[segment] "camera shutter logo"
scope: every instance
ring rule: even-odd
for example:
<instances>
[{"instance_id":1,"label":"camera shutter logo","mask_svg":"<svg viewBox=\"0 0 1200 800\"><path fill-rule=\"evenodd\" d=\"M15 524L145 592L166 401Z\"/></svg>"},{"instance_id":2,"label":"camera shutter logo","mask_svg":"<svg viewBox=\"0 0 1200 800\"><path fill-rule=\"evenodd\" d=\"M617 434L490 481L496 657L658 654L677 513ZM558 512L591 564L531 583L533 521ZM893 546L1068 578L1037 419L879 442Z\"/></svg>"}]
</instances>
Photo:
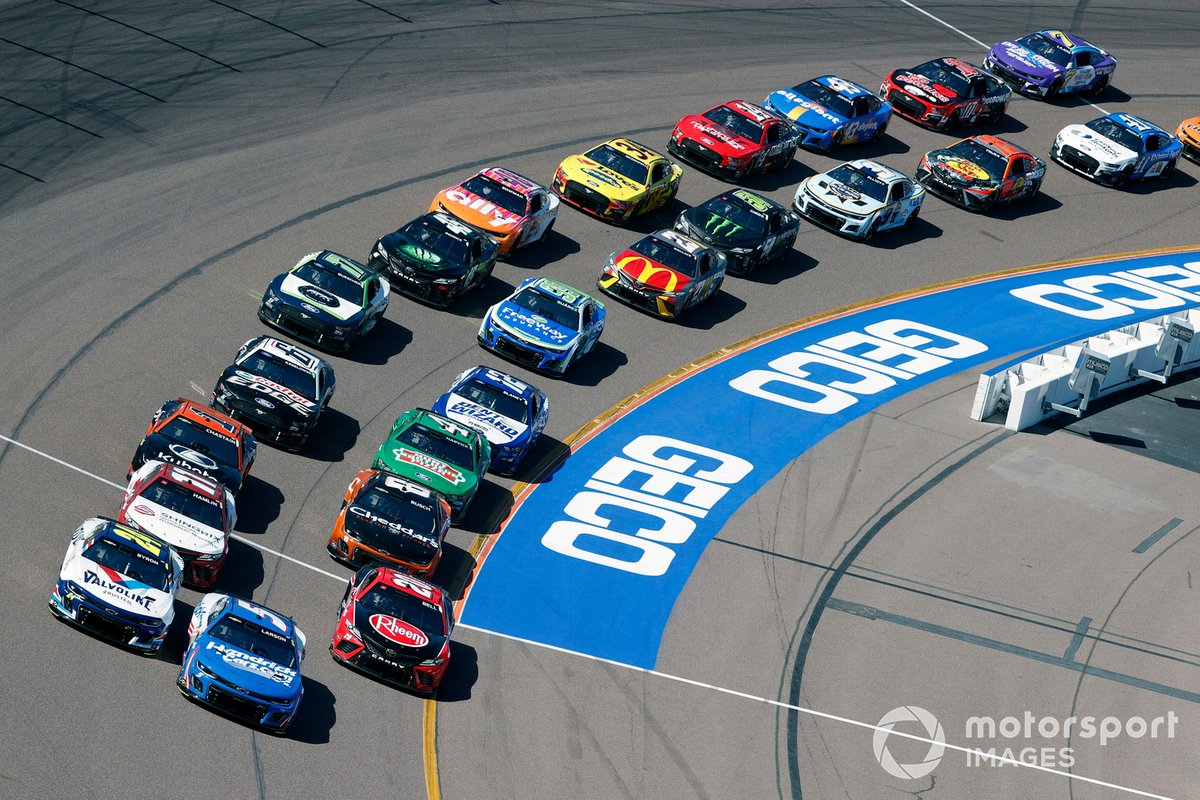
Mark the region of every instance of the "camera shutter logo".
<instances>
[{"instance_id":1,"label":"camera shutter logo","mask_svg":"<svg viewBox=\"0 0 1200 800\"><path fill-rule=\"evenodd\" d=\"M902 706L889 711L879 722L873 737L873 746L875 757L882 768L892 776L903 779L919 779L929 774L938 766L945 750L945 736L941 724L933 714L919 706ZM905 722L916 722L924 727L926 736L931 742L927 752L921 761L909 764L899 764L887 747L887 741L896 725Z\"/></svg>"}]
</instances>

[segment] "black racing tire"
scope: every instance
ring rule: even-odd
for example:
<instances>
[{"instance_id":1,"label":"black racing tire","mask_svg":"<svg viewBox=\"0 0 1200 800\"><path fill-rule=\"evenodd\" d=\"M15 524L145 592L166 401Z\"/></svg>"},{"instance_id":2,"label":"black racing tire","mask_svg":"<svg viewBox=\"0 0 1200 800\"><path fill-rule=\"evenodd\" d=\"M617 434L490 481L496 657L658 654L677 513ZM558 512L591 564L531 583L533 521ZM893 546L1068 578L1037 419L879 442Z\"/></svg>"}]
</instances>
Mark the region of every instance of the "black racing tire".
<instances>
[{"instance_id":1,"label":"black racing tire","mask_svg":"<svg viewBox=\"0 0 1200 800\"><path fill-rule=\"evenodd\" d=\"M782 158L775 164L775 172L783 172L790 166L795 156L796 148L792 148L783 159Z\"/></svg>"},{"instance_id":2,"label":"black racing tire","mask_svg":"<svg viewBox=\"0 0 1200 800\"><path fill-rule=\"evenodd\" d=\"M1164 181L1168 179L1174 171L1178 160L1174 160L1167 163L1157 177Z\"/></svg>"},{"instance_id":3,"label":"black racing tire","mask_svg":"<svg viewBox=\"0 0 1200 800\"><path fill-rule=\"evenodd\" d=\"M1132 173L1132 166L1128 166L1118 174L1112 183L1113 188L1117 188L1123 186L1129 179Z\"/></svg>"},{"instance_id":4,"label":"black racing tire","mask_svg":"<svg viewBox=\"0 0 1200 800\"><path fill-rule=\"evenodd\" d=\"M884 137L889 123L885 123L877 128L875 134L871 140L872 143L876 143L880 141Z\"/></svg>"},{"instance_id":5,"label":"black racing tire","mask_svg":"<svg viewBox=\"0 0 1200 800\"><path fill-rule=\"evenodd\" d=\"M1108 87L1109 83L1109 76L1105 74L1088 93L1093 97L1098 97L1104 94Z\"/></svg>"},{"instance_id":6,"label":"black racing tire","mask_svg":"<svg viewBox=\"0 0 1200 800\"><path fill-rule=\"evenodd\" d=\"M831 137L829 150L831 153L834 149L842 146L843 134L841 130L839 130Z\"/></svg>"},{"instance_id":7,"label":"black racing tire","mask_svg":"<svg viewBox=\"0 0 1200 800\"><path fill-rule=\"evenodd\" d=\"M879 217L877 216L872 221L864 232L860 236L861 241L868 241L872 239L878 231L879 223Z\"/></svg>"},{"instance_id":8,"label":"black racing tire","mask_svg":"<svg viewBox=\"0 0 1200 800\"><path fill-rule=\"evenodd\" d=\"M1045 96L1045 99L1049 100L1057 96L1063 88L1063 82L1061 78L1055 78L1047 89Z\"/></svg>"},{"instance_id":9,"label":"black racing tire","mask_svg":"<svg viewBox=\"0 0 1200 800\"><path fill-rule=\"evenodd\" d=\"M917 206L907 218L902 227L905 229L911 228L917 221L919 217L921 206Z\"/></svg>"}]
</instances>

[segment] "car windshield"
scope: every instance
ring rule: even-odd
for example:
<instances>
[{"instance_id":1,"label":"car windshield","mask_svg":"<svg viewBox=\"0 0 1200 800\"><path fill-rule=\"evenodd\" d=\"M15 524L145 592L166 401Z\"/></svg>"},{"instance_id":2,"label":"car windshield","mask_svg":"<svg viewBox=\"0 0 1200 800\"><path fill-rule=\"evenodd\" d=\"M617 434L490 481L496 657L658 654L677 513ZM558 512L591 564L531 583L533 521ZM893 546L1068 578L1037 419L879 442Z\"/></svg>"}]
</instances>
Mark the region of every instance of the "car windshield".
<instances>
[{"instance_id":1,"label":"car windshield","mask_svg":"<svg viewBox=\"0 0 1200 800\"><path fill-rule=\"evenodd\" d=\"M689 277L696 277L699 271L697 256L681 251L672 244L652 235L644 238L633 244L630 249L635 252Z\"/></svg>"},{"instance_id":2,"label":"car windshield","mask_svg":"<svg viewBox=\"0 0 1200 800\"><path fill-rule=\"evenodd\" d=\"M702 210L708 212L711 216L703 222L705 230L724 234L737 233L743 231L755 234L765 233L767 224L766 218L743 203L738 201L727 195L723 195L711 200L702 206ZM709 224L713 217L730 221L740 229L731 231L726 229L716 230L716 222Z\"/></svg>"},{"instance_id":3,"label":"car windshield","mask_svg":"<svg viewBox=\"0 0 1200 800\"><path fill-rule=\"evenodd\" d=\"M283 635L231 614L226 614L208 631L209 635L234 647L288 668L296 669L296 649L290 638Z\"/></svg>"},{"instance_id":4,"label":"car windshield","mask_svg":"<svg viewBox=\"0 0 1200 800\"><path fill-rule=\"evenodd\" d=\"M948 148L949 152L981 167L994 179L1002 179L1007 169L1007 159L971 139L967 139L959 142Z\"/></svg>"},{"instance_id":5,"label":"car windshield","mask_svg":"<svg viewBox=\"0 0 1200 800\"><path fill-rule=\"evenodd\" d=\"M952 91L955 96L964 97L968 94L968 84L961 74L939 61L931 61L917 67L911 71L929 78L934 84L938 84Z\"/></svg>"},{"instance_id":6,"label":"car windshield","mask_svg":"<svg viewBox=\"0 0 1200 800\"><path fill-rule=\"evenodd\" d=\"M235 441L182 417L175 417L162 428L160 433L174 441L224 464L235 466L239 465L238 449Z\"/></svg>"},{"instance_id":7,"label":"car windshield","mask_svg":"<svg viewBox=\"0 0 1200 800\"><path fill-rule=\"evenodd\" d=\"M378 583L357 601L366 609L393 617L408 623L426 633L437 635L445 635L446 629L443 615L440 607L433 603L416 598L386 584Z\"/></svg>"},{"instance_id":8,"label":"car windshield","mask_svg":"<svg viewBox=\"0 0 1200 800\"><path fill-rule=\"evenodd\" d=\"M794 87L793 91L821 105L834 113L846 118L854 117L852 102L832 89L819 83L815 79Z\"/></svg>"},{"instance_id":9,"label":"car windshield","mask_svg":"<svg viewBox=\"0 0 1200 800\"><path fill-rule=\"evenodd\" d=\"M703 117L733 132L737 135L753 142L760 142L762 135L762 128L761 124L734 111L726 106L720 106L705 113Z\"/></svg>"},{"instance_id":10,"label":"car windshield","mask_svg":"<svg viewBox=\"0 0 1200 800\"><path fill-rule=\"evenodd\" d=\"M509 211L522 216L526 213L527 204L525 198L497 181L485 175L476 175L468 180L462 185L464 189L495 204Z\"/></svg>"},{"instance_id":11,"label":"car windshield","mask_svg":"<svg viewBox=\"0 0 1200 800\"><path fill-rule=\"evenodd\" d=\"M528 423L529 407L525 400L503 391L476 378L469 381L455 391L456 394L471 402L497 412L503 416L521 423Z\"/></svg>"},{"instance_id":12,"label":"car windshield","mask_svg":"<svg viewBox=\"0 0 1200 800\"><path fill-rule=\"evenodd\" d=\"M354 505L367 509L382 517L420 532L434 532L437 527L437 518L434 501L405 492L392 493L383 487L377 486L370 489L355 499Z\"/></svg>"},{"instance_id":13,"label":"car windshield","mask_svg":"<svg viewBox=\"0 0 1200 800\"><path fill-rule=\"evenodd\" d=\"M220 530L224 529L221 505L216 501L188 487L163 477L159 477L139 495L146 500L157 504L207 526Z\"/></svg>"},{"instance_id":14,"label":"car windshield","mask_svg":"<svg viewBox=\"0 0 1200 800\"><path fill-rule=\"evenodd\" d=\"M887 187L883 182L859 169L848 164L844 164L827 173L829 177L836 181L846 185L880 202L884 202L887 194Z\"/></svg>"},{"instance_id":15,"label":"car windshield","mask_svg":"<svg viewBox=\"0 0 1200 800\"><path fill-rule=\"evenodd\" d=\"M580 327L579 314L579 308L570 305L559 299L539 291L531 287L527 287L512 298L512 302L516 305L526 309L537 315L553 321L569 330L578 331Z\"/></svg>"},{"instance_id":16,"label":"car windshield","mask_svg":"<svg viewBox=\"0 0 1200 800\"><path fill-rule=\"evenodd\" d=\"M1017 42L1031 51L1048 59L1057 65L1062 66L1069 64L1071 57L1071 52L1058 43L1037 33L1025 36Z\"/></svg>"},{"instance_id":17,"label":"car windshield","mask_svg":"<svg viewBox=\"0 0 1200 800\"><path fill-rule=\"evenodd\" d=\"M435 219L423 217L402 228L401 233L414 243L438 255L444 260L461 264L470 263L470 250L468 241L450 231Z\"/></svg>"},{"instance_id":18,"label":"car windshield","mask_svg":"<svg viewBox=\"0 0 1200 800\"><path fill-rule=\"evenodd\" d=\"M469 471L474 471L474 461L472 449L468 444L457 440L444 433L418 423L410 426L401 432L396 438L397 442L408 445L414 449L447 463Z\"/></svg>"},{"instance_id":19,"label":"car windshield","mask_svg":"<svg viewBox=\"0 0 1200 800\"><path fill-rule=\"evenodd\" d=\"M246 371L263 377L288 388L307 398L316 398L316 383L314 375L280 359L260 351L252 354L242 361L238 362L238 367Z\"/></svg>"},{"instance_id":20,"label":"car windshield","mask_svg":"<svg viewBox=\"0 0 1200 800\"><path fill-rule=\"evenodd\" d=\"M1087 127L1105 137L1116 142L1123 147L1136 153L1140 153L1142 140L1139 135L1108 118L1099 118L1086 123Z\"/></svg>"},{"instance_id":21,"label":"car windshield","mask_svg":"<svg viewBox=\"0 0 1200 800\"><path fill-rule=\"evenodd\" d=\"M83 552L83 556L126 577L160 591L167 592L170 584L171 574L166 564L136 550L128 545L105 538L97 537Z\"/></svg>"},{"instance_id":22,"label":"car windshield","mask_svg":"<svg viewBox=\"0 0 1200 800\"><path fill-rule=\"evenodd\" d=\"M362 286L348 277L318 265L314 262L308 262L295 269L294 274L301 279L333 294L356 305L362 305L364 300L364 290Z\"/></svg>"},{"instance_id":23,"label":"car windshield","mask_svg":"<svg viewBox=\"0 0 1200 800\"><path fill-rule=\"evenodd\" d=\"M648 169L647 165L621 153L607 144L603 144L587 152L585 156L627 178L640 185L647 185Z\"/></svg>"}]
</instances>

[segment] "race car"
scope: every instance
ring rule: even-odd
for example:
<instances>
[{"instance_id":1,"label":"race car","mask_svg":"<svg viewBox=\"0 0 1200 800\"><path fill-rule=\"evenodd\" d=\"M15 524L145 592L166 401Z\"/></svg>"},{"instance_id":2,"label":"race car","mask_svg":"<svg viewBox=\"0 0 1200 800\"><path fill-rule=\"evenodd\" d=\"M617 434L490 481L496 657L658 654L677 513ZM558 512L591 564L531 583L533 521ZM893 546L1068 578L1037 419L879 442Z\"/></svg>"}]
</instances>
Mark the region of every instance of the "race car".
<instances>
[{"instance_id":1,"label":"race car","mask_svg":"<svg viewBox=\"0 0 1200 800\"><path fill-rule=\"evenodd\" d=\"M668 151L673 155L716 176L736 181L755 173L784 170L792 161L800 139L799 131L776 114L742 100L734 100L715 107L701 114L684 116L675 126L668 140Z\"/></svg>"},{"instance_id":2,"label":"race car","mask_svg":"<svg viewBox=\"0 0 1200 800\"><path fill-rule=\"evenodd\" d=\"M1200 163L1200 115L1181 122L1176 132L1176 137L1180 140L1182 147L1182 155L1190 160Z\"/></svg>"},{"instance_id":3,"label":"race car","mask_svg":"<svg viewBox=\"0 0 1200 800\"><path fill-rule=\"evenodd\" d=\"M173 547L184 561L184 582L199 588L208 588L216 581L227 556L230 535L236 523L236 512L233 493L221 484L178 466L151 461L139 468L132 476L117 517L118 521L138 528L155 536Z\"/></svg>"},{"instance_id":4,"label":"race car","mask_svg":"<svg viewBox=\"0 0 1200 800\"><path fill-rule=\"evenodd\" d=\"M226 414L184 398L165 403L154 415L142 440L136 450L126 477L130 478L133 472L149 461L159 461L179 466L222 484L236 493L240 490L256 457L257 443L249 428Z\"/></svg>"},{"instance_id":5,"label":"race car","mask_svg":"<svg viewBox=\"0 0 1200 800\"><path fill-rule=\"evenodd\" d=\"M1032 198L1039 189L1046 171L1046 164L1036 156L1001 138L984 135L963 139L946 148L930 151L923 156L916 170L915 179L931 192L955 204L972 211L986 211L998 204Z\"/></svg>"},{"instance_id":6,"label":"race car","mask_svg":"<svg viewBox=\"0 0 1200 800\"><path fill-rule=\"evenodd\" d=\"M285 735L298 714L303 694L300 668L305 656L306 642L304 634L292 620L262 605L221 593L205 594L194 610L188 628L189 641L185 650L177 686L184 697L277 735Z\"/></svg>"},{"instance_id":7,"label":"race car","mask_svg":"<svg viewBox=\"0 0 1200 800\"><path fill-rule=\"evenodd\" d=\"M457 522L464 517L490 464L492 455L488 440L479 432L425 409L413 409L397 417L387 439L380 445L372 465L373 469L382 469L432 489L447 500L451 508L451 522Z\"/></svg>"},{"instance_id":8,"label":"race car","mask_svg":"<svg viewBox=\"0 0 1200 800\"><path fill-rule=\"evenodd\" d=\"M351 579L341 602L339 617L330 646L330 653L336 662L395 685L431 696L442 682L451 657L450 636L455 624L451 601L447 592L435 585L383 566L366 566Z\"/></svg>"},{"instance_id":9,"label":"race car","mask_svg":"<svg viewBox=\"0 0 1200 800\"><path fill-rule=\"evenodd\" d=\"M671 201L678 191L682 168L662 155L630 139L616 138L602 143L579 155L568 156L559 166L550 187L566 203L586 213L611 222L626 223L636 216L656 210Z\"/></svg>"},{"instance_id":10,"label":"race car","mask_svg":"<svg viewBox=\"0 0 1200 800\"><path fill-rule=\"evenodd\" d=\"M447 307L461 295L484 284L492 273L498 254L496 239L463 223L446 213L436 212L419 217L378 240L371 252L368 268L391 277L392 289L436 307Z\"/></svg>"},{"instance_id":11,"label":"race car","mask_svg":"<svg viewBox=\"0 0 1200 800\"><path fill-rule=\"evenodd\" d=\"M489 234L498 243L498 258L505 259L516 249L545 239L554 224L560 203L559 198L540 185L514 172L502 168L492 167L481 171L458 185L445 189L436 196L429 208L430 212L444 212L477 229Z\"/></svg>"},{"instance_id":12,"label":"race car","mask_svg":"<svg viewBox=\"0 0 1200 800\"><path fill-rule=\"evenodd\" d=\"M435 572L442 553L442 543L449 526L451 510L446 500L427 487L385 471L366 468L357 474L346 491L342 506L327 544L327 550L334 559L356 569L368 563L383 563L413 574L430 576Z\"/></svg>"},{"instance_id":13,"label":"race car","mask_svg":"<svg viewBox=\"0 0 1200 800\"><path fill-rule=\"evenodd\" d=\"M306 255L290 270L274 278L264 292L258 315L264 323L325 349L345 352L374 327L387 309L391 286L387 280L348 257L327 250Z\"/></svg>"},{"instance_id":14,"label":"race car","mask_svg":"<svg viewBox=\"0 0 1200 800\"><path fill-rule=\"evenodd\" d=\"M170 546L150 534L105 517L96 517L84 521L73 534L49 601L50 611L59 618L149 657L159 652L174 618L174 603L182 582L183 562Z\"/></svg>"},{"instance_id":15,"label":"race car","mask_svg":"<svg viewBox=\"0 0 1200 800\"><path fill-rule=\"evenodd\" d=\"M292 451L300 451L308 442L335 390L334 370L329 362L299 347L272 337L260 336L245 342L231 365L224 370L213 390L212 405L252 429L258 437Z\"/></svg>"},{"instance_id":16,"label":"race car","mask_svg":"<svg viewBox=\"0 0 1200 800\"><path fill-rule=\"evenodd\" d=\"M454 381L450 389L435 401L432 411L482 432L491 445L493 457L489 468L494 472L503 475L515 475L529 452L533 450L548 420L549 404L547 396L539 389L506 373L483 366L475 366L461 373Z\"/></svg>"},{"instance_id":17,"label":"race car","mask_svg":"<svg viewBox=\"0 0 1200 800\"><path fill-rule=\"evenodd\" d=\"M702 204L681 213L674 226L676 230L691 238L716 248L726 256L726 269L729 274L744 275L762 265L784 257L794 246L801 220L785 207L773 200L744 189L736 189L716 196Z\"/></svg>"},{"instance_id":18,"label":"race car","mask_svg":"<svg viewBox=\"0 0 1200 800\"><path fill-rule=\"evenodd\" d=\"M890 102L897 114L926 127L944 129L959 124L998 121L1006 111L1013 91L999 79L960 59L946 57L927 62L910 69L896 69L884 79L878 94Z\"/></svg>"},{"instance_id":19,"label":"race car","mask_svg":"<svg viewBox=\"0 0 1200 800\"><path fill-rule=\"evenodd\" d=\"M1101 94L1109 85L1116 66L1116 60L1106 52L1075 35L1056 30L1042 30L1027 35L1015 41L1004 41L992 46L984 60L984 68L1022 94L1049 99L1060 94L1073 93Z\"/></svg>"},{"instance_id":20,"label":"race car","mask_svg":"<svg viewBox=\"0 0 1200 800\"><path fill-rule=\"evenodd\" d=\"M858 84L833 75L825 75L793 86L772 92L764 101L764 107L789 119L801 135L800 144L807 148L826 153L844 144L878 141L884 134L893 112L892 105Z\"/></svg>"},{"instance_id":21,"label":"race car","mask_svg":"<svg viewBox=\"0 0 1200 800\"><path fill-rule=\"evenodd\" d=\"M841 164L830 171L812 176L800 184L794 196L793 208L804 217L832 231L865 241L880 231L910 226L916 219L926 194L924 187L897 171L871 160L858 160Z\"/></svg>"},{"instance_id":22,"label":"race car","mask_svg":"<svg viewBox=\"0 0 1200 800\"><path fill-rule=\"evenodd\" d=\"M528 278L510 296L488 309L477 334L477 341L484 348L522 365L547 374L561 376L575 362L593 350L604 328L606 313L604 304L578 289L549 278Z\"/></svg>"},{"instance_id":23,"label":"race car","mask_svg":"<svg viewBox=\"0 0 1200 800\"><path fill-rule=\"evenodd\" d=\"M1123 185L1126 181L1155 177L1166 178L1174 171L1183 148L1180 141L1166 131L1143 119L1124 113L1114 113L1094 119L1083 125L1069 125L1056 136L1050 150L1050 157L1064 167L1098 183L1114 187Z\"/></svg>"},{"instance_id":24,"label":"race car","mask_svg":"<svg viewBox=\"0 0 1200 800\"><path fill-rule=\"evenodd\" d=\"M720 251L673 230L661 230L640 239L628 247L610 254L602 269L597 284L602 291L634 307L668 319L677 319L688 309L712 297L719 289L725 277L726 256Z\"/></svg>"}]
</instances>

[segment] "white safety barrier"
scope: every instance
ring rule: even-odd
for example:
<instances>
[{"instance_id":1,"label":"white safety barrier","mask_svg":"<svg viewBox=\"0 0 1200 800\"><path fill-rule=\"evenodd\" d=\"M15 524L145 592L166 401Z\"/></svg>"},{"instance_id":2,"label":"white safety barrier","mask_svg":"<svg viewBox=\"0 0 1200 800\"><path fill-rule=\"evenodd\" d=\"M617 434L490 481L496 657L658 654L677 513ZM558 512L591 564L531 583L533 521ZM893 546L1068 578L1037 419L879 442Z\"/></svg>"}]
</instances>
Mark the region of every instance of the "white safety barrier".
<instances>
[{"instance_id":1,"label":"white safety barrier","mask_svg":"<svg viewBox=\"0 0 1200 800\"><path fill-rule=\"evenodd\" d=\"M1005 414L1005 428L1016 431L1030 427L1055 413L1066 413L1078 417L1085 413L1090 400L1151 380L1166 383L1174 372L1200 366L1200 338L1192 336L1200 323L1200 309L1193 309L1126 326L1055 349L991 374L981 374L970 418L981 421L995 414Z\"/></svg>"}]
</instances>

